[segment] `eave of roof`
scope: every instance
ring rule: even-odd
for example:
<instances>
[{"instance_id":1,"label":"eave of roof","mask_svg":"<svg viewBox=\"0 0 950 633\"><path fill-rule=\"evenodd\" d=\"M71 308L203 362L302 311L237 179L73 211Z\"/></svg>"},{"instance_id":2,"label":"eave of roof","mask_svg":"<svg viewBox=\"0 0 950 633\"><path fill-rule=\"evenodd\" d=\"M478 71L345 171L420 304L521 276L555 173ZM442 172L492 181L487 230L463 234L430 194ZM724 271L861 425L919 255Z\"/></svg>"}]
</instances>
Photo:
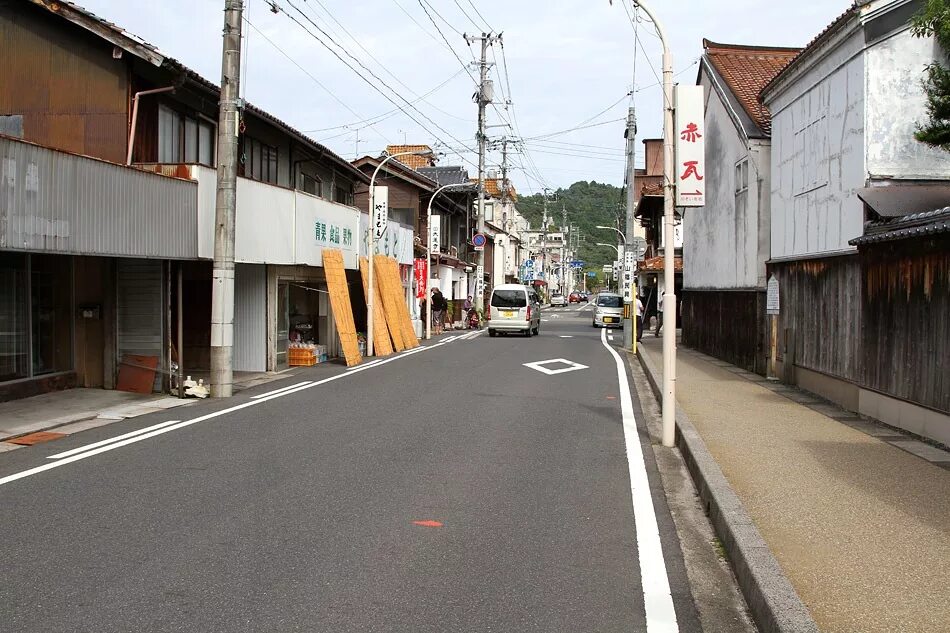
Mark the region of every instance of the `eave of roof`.
<instances>
[{"instance_id":1,"label":"eave of roof","mask_svg":"<svg viewBox=\"0 0 950 633\"><path fill-rule=\"evenodd\" d=\"M216 96L221 93L218 85L208 80L179 61L163 54L157 47L126 31L117 25L68 0L28 0L34 4L78 26L87 30L150 64L180 74L197 86L209 91ZM370 178L334 152L273 115L245 101L245 110L259 118L272 124L295 138L298 142L330 160L356 179L368 183Z\"/></svg>"},{"instance_id":2,"label":"eave of roof","mask_svg":"<svg viewBox=\"0 0 950 633\"><path fill-rule=\"evenodd\" d=\"M897 240L925 237L946 233L950 233L950 207L912 214L898 218L875 222L869 222L865 224L865 234L849 241L849 245L858 246Z\"/></svg>"},{"instance_id":3,"label":"eave of roof","mask_svg":"<svg viewBox=\"0 0 950 633\"><path fill-rule=\"evenodd\" d=\"M397 159L393 159L384 164L381 170L387 173L398 177L403 180L430 192L435 190L438 186L437 182L414 169L406 165ZM366 155L353 161L352 164L358 169L367 165L371 166L375 169L381 162L381 158Z\"/></svg>"},{"instance_id":4,"label":"eave of roof","mask_svg":"<svg viewBox=\"0 0 950 633\"><path fill-rule=\"evenodd\" d=\"M814 38L795 56L791 59L785 67L763 87L760 93L760 99L799 66L804 59L843 28L854 16L858 15L860 8L859 2L855 0L850 7Z\"/></svg>"}]
</instances>

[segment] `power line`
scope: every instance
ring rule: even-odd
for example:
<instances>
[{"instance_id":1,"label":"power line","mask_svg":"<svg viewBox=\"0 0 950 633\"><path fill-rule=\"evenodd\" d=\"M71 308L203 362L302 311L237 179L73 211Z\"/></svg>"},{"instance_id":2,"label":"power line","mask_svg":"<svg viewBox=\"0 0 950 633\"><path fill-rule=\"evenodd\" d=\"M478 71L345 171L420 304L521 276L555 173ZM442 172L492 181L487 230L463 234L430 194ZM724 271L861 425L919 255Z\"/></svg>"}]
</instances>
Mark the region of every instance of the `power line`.
<instances>
[{"instance_id":1,"label":"power line","mask_svg":"<svg viewBox=\"0 0 950 633\"><path fill-rule=\"evenodd\" d=\"M290 0L286 0L291 7L345 53L392 93L433 125L472 153L476 153L461 141L410 103L377 75L340 45L302 11ZM284 10L283 13L293 21L343 63L366 83L404 113L408 117L442 143L439 137L418 120L338 54L337 52L296 18ZM280 10L276 0L270 0L271 6L276 10Z\"/></svg>"},{"instance_id":2,"label":"power line","mask_svg":"<svg viewBox=\"0 0 950 633\"><path fill-rule=\"evenodd\" d=\"M468 4L471 5L475 12L488 28L488 31L491 32L495 31L487 21L478 9L476 5L471 0L467 0Z\"/></svg>"},{"instance_id":3,"label":"power line","mask_svg":"<svg viewBox=\"0 0 950 633\"><path fill-rule=\"evenodd\" d=\"M532 137L528 137L524 138L525 141L546 139L550 137L561 135L584 129L601 126L626 120L625 116L621 118L581 126L577 126L563 130L558 131Z\"/></svg>"},{"instance_id":4,"label":"power line","mask_svg":"<svg viewBox=\"0 0 950 633\"><path fill-rule=\"evenodd\" d=\"M462 13L477 30L481 30L481 27L466 11L462 6L458 0L453 0L455 4L459 9Z\"/></svg>"}]
</instances>

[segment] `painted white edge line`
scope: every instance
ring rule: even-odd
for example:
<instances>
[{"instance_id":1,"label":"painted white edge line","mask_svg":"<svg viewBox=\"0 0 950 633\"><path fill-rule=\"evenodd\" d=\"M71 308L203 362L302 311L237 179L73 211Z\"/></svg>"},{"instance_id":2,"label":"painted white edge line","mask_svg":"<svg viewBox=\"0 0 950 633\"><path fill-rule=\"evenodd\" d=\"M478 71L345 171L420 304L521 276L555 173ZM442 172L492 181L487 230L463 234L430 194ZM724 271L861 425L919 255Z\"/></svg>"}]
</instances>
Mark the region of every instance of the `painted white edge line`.
<instances>
[{"instance_id":1,"label":"painted white edge line","mask_svg":"<svg viewBox=\"0 0 950 633\"><path fill-rule=\"evenodd\" d=\"M351 367L348 367L345 371L349 372L359 368L364 368L372 366L377 364L384 359L377 359L375 360Z\"/></svg>"},{"instance_id":2,"label":"painted white edge line","mask_svg":"<svg viewBox=\"0 0 950 633\"><path fill-rule=\"evenodd\" d=\"M368 369L386 364L405 357L407 353L385 358L372 365L357 366L350 372L343 372L325 379L289 389L214 412L188 420L171 424L125 439L115 438L107 444L88 450L36 467L0 478L0 486L77 461L182 428L272 400L315 387L355 374ZM408 353L416 353L437 348L446 343L440 342L433 345L412 349Z\"/></svg>"},{"instance_id":3,"label":"painted white edge line","mask_svg":"<svg viewBox=\"0 0 950 633\"><path fill-rule=\"evenodd\" d=\"M162 428L180 422L180 420L171 420L140 429L118 436L110 438L53 455L47 456L47 459L59 459L63 458L108 444L128 438L137 436L158 428Z\"/></svg>"},{"instance_id":4,"label":"painted white edge line","mask_svg":"<svg viewBox=\"0 0 950 633\"><path fill-rule=\"evenodd\" d=\"M305 381L300 383L299 383L274 390L260 394L255 395L250 397L252 399L257 399L292 389L309 383L312 381Z\"/></svg>"},{"instance_id":5,"label":"painted white edge line","mask_svg":"<svg viewBox=\"0 0 950 633\"><path fill-rule=\"evenodd\" d=\"M640 442L634 414L629 382L623 358L606 342L606 330L602 330L601 337L603 345L614 358L616 364L621 404L622 419L627 453L640 569L648 633L675 633L679 631L654 507L649 485L642 446Z\"/></svg>"}]
</instances>

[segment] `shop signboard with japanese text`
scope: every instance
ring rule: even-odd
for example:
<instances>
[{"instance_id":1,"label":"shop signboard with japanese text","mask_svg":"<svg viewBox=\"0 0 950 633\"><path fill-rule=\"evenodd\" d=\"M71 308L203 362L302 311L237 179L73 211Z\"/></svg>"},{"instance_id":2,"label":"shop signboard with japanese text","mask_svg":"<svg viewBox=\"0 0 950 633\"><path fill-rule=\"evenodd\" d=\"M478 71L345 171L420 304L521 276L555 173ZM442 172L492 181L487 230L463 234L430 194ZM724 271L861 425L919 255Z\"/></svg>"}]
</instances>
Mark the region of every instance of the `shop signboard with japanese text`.
<instances>
[{"instance_id":1,"label":"shop signboard with japanese text","mask_svg":"<svg viewBox=\"0 0 950 633\"><path fill-rule=\"evenodd\" d=\"M388 186L375 186L372 191L374 239L377 240L381 239L387 228L388 222Z\"/></svg>"},{"instance_id":2,"label":"shop signboard with japanese text","mask_svg":"<svg viewBox=\"0 0 950 633\"><path fill-rule=\"evenodd\" d=\"M675 89L675 114L674 118L675 138L675 207L699 207L705 205L705 139L703 86L694 85L677 85Z\"/></svg>"},{"instance_id":3,"label":"shop signboard with japanese text","mask_svg":"<svg viewBox=\"0 0 950 633\"><path fill-rule=\"evenodd\" d=\"M421 299L425 297L427 292L428 272L428 261L424 258L416 258L414 261L414 270L416 286L416 298Z\"/></svg>"},{"instance_id":4,"label":"shop signboard with japanese text","mask_svg":"<svg viewBox=\"0 0 950 633\"><path fill-rule=\"evenodd\" d=\"M413 247L414 234L412 229L391 220L383 236L375 241L375 253L395 258L400 265L412 265L414 260ZM369 250L370 217L365 213L360 213L360 255L365 257Z\"/></svg>"}]
</instances>

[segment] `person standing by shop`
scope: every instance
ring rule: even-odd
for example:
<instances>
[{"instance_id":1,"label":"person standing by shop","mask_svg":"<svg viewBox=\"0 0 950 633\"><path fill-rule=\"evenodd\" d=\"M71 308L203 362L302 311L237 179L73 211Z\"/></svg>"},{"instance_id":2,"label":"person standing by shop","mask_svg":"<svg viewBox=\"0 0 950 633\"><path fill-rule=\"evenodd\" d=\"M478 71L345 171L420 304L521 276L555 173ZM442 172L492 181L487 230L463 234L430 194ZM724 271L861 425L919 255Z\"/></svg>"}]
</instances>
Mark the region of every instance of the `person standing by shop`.
<instances>
[{"instance_id":1,"label":"person standing by shop","mask_svg":"<svg viewBox=\"0 0 950 633\"><path fill-rule=\"evenodd\" d=\"M444 317L448 304L441 292L439 288L433 288L431 302L432 322L432 326L436 334L443 334L443 329Z\"/></svg>"}]
</instances>

